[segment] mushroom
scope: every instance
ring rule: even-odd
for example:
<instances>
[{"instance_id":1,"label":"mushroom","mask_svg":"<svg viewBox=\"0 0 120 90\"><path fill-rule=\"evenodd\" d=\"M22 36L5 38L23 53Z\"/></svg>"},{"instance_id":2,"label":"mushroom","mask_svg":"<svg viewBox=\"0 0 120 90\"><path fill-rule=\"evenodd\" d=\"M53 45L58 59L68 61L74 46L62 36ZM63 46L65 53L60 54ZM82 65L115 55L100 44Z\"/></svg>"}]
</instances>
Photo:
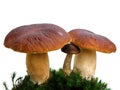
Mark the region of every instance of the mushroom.
<instances>
[{"instance_id":1,"label":"mushroom","mask_svg":"<svg viewBox=\"0 0 120 90\"><path fill-rule=\"evenodd\" d=\"M67 75L69 75L71 72L71 62L72 56L73 54L77 54L80 53L80 50L76 45L72 44L66 44L62 49L61 47L61 51L65 53L67 53L63 66L63 72Z\"/></svg>"},{"instance_id":2,"label":"mushroom","mask_svg":"<svg viewBox=\"0 0 120 90\"><path fill-rule=\"evenodd\" d=\"M99 35L87 30L83 29L74 29L70 31L69 32L70 37L71 35L72 40L71 42L77 46L80 47L81 51L82 52L76 55L75 56L74 61L74 65L73 70L74 72L78 72L82 74L81 75L85 78L89 80L94 76L96 67L96 51L107 53L115 52L116 51L116 47L114 43L107 38L103 36Z\"/></svg>"},{"instance_id":3,"label":"mushroom","mask_svg":"<svg viewBox=\"0 0 120 90\"><path fill-rule=\"evenodd\" d=\"M44 83L49 77L49 62L48 51L56 50L62 48L68 41L69 43L70 38L68 34L69 33L66 33L64 29L56 25L47 23L41 23L43 24L38 24L24 25L16 28L9 32L5 38L4 43L5 47L10 48L16 51L20 52L27 53L26 60L26 65L27 71L30 76L31 80L35 83L40 84Z\"/></svg>"}]
</instances>

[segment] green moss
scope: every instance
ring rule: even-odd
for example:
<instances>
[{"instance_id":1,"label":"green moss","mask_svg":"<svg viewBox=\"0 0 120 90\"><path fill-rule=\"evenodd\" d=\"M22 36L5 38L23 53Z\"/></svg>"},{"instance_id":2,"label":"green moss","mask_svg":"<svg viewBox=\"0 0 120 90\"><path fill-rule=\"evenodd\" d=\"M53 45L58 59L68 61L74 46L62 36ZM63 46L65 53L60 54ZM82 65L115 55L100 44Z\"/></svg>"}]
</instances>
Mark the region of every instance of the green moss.
<instances>
[{"instance_id":1,"label":"green moss","mask_svg":"<svg viewBox=\"0 0 120 90\"><path fill-rule=\"evenodd\" d=\"M95 78L91 80L87 80L82 78L79 74L75 73L72 72L69 76L66 76L63 72L61 68L59 71L53 70L49 71L51 72L51 76L48 80L48 81L41 85L34 84L30 81L30 77L28 76L26 76L22 79L21 77L16 80L14 80L15 75L14 73L12 79L13 85L13 86L12 90L110 90L110 88L108 88L106 83L101 81L102 80L98 80L98 78ZM7 86L4 82L4 85L6 89L7 90L8 90L7 87Z\"/></svg>"}]
</instances>

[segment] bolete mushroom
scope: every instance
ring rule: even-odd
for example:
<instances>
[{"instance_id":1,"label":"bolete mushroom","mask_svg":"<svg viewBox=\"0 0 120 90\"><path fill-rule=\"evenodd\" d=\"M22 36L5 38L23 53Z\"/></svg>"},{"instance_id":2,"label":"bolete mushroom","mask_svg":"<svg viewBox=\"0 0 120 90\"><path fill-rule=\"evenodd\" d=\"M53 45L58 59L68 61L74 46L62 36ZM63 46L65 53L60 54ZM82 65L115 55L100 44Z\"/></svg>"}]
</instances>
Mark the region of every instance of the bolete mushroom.
<instances>
[{"instance_id":1,"label":"bolete mushroom","mask_svg":"<svg viewBox=\"0 0 120 90\"><path fill-rule=\"evenodd\" d=\"M81 52L80 51L79 47L75 46L77 45L71 44L66 44L65 46L61 48L61 51L65 53L67 53L63 66L63 72L67 75L69 75L71 72L71 62L73 54L77 54Z\"/></svg>"},{"instance_id":2,"label":"bolete mushroom","mask_svg":"<svg viewBox=\"0 0 120 90\"><path fill-rule=\"evenodd\" d=\"M21 26L16 28L9 32L7 36L5 37L4 44L7 48L10 48L16 51L20 52L27 53L26 60L27 71L30 76L32 81L35 83L41 84L45 82L49 77L49 62L48 51L56 50L62 48L68 41L69 43L70 38L68 34L66 33L64 29L56 25L47 23L43 23L41 24L34 24Z\"/></svg>"},{"instance_id":3,"label":"bolete mushroom","mask_svg":"<svg viewBox=\"0 0 120 90\"><path fill-rule=\"evenodd\" d=\"M70 37L71 35L72 40L71 42L77 46L80 47L81 51L79 54L75 55L74 61L74 65L73 70L74 72L78 72L81 73L82 76L87 79L91 79L94 76L96 67L96 51L107 53L115 52L116 51L116 47L114 43L107 38L101 35L96 34L90 31L83 29L75 29L70 31L69 32Z\"/></svg>"}]
</instances>

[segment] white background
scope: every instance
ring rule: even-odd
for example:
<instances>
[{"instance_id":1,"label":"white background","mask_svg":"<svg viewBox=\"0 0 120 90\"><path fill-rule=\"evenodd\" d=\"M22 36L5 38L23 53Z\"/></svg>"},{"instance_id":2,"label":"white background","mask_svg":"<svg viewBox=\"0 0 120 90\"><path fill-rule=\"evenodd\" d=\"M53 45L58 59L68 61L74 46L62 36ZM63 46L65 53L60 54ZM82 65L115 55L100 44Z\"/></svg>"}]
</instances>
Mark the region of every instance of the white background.
<instances>
[{"instance_id":1,"label":"white background","mask_svg":"<svg viewBox=\"0 0 120 90\"><path fill-rule=\"evenodd\" d=\"M7 82L9 88L11 88L11 75L14 71L15 72L17 73L17 77L26 75L25 54L26 53L20 53L4 47L3 42L4 44L4 39L8 32L14 28L22 25L38 23L51 23L59 25L67 31L69 31L72 29L78 28L82 28L87 29L101 35L105 36L115 43L117 48L117 50L115 53L107 54L99 52L97 52L97 67L95 76L103 80L101 81L107 82L109 87L113 90L120 90L119 82L120 80L120 62L119 58L120 52L120 32L119 34L120 28L120 5L119 0L67 0L0 0L0 90L4 90L2 83L5 81ZM54 69L58 69L63 67L62 66L65 56L66 55L59 50L49 52L50 60L50 67Z\"/></svg>"}]
</instances>

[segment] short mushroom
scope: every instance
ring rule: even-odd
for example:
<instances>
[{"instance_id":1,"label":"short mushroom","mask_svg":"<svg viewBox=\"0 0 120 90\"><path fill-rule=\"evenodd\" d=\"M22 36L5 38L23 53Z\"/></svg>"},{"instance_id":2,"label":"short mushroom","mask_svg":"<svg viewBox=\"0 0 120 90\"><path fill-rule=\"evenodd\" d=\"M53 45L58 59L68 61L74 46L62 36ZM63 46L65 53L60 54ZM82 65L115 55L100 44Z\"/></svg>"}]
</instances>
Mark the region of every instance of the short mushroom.
<instances>
[{"instance_id":1,"label":"short mushroom","mask_svg":"<svg viewBox=\"0 0 120 90\"><path fill-rule=\"evenodd\" d=\"M96 64L96 51L107 53L115 52L116 51L116 47L114 43L107 38L103 36L99 35L87 30L83 29L76 29L69 31L69 33L70 37L71 35L72 40L71 42L77 46L80 47L81 51L79 54L75 55L74 61L74 65L73 70L74 72L78 72L82 74L81 75L85 78L90 80L94 75L95 74Z\"/></svg>"},{"instance_id":2,"label":"short mushroom","mask_svg":"<svg viewBox=\"0 0 120 90\"><path fill-rule=\"evenodd\" d=\"M62 47L61 51L65 53L67 53L63 66L63 72L67 75L69 75L71 72L71 62L72 56L73 54L77 54L81 52L80 51L79 47L75 46L77 45L71 44L67 44L63 47Z\"/></svg>"},{"instance_id":3,"label":"short mushroom","mask_svg":"<svg viewBox=\"0 0 120 90\"><path fill-rule=\"evenodd\" d=\"M49 77L49 62L48 51L56 50L62 48L68 41L69 43L70 38L68 34L66 33L64 29L56 25L47 23L43 23L41 24L34 24L21 26L16 28L9 32L7 36L5 37L4 44L7 48L10 48L16 51L20 52L27 53L26 61L27 71L31 78L31 79L34 83L41 84L45 82Z\"/></svg>"}]
</instances>

